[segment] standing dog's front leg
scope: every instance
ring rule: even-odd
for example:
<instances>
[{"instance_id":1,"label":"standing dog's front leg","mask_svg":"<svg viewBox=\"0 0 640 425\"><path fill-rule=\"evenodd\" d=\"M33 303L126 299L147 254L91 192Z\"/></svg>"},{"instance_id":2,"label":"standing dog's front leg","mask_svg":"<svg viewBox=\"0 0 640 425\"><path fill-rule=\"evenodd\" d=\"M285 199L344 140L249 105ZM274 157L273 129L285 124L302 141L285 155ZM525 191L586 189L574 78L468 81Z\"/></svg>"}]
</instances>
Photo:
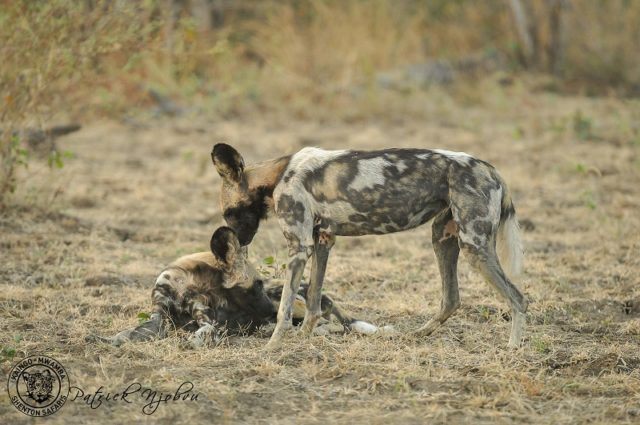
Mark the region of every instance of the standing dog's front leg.
<instances>
[{"instance_id":1,"label":"standing dog's front leg","mask_svg":"<svg viewBox=\"0 0 640 425\"><path fill-rule=\"evenodd\" d=\"M323 228L319 226L314 233L314 251L313 255L310 282L307 293L305 317L302 326L302 333L306 335L311 335L317 322L322 315L321 304L321 292L329 254L331 249L335 243L335 237L330 228Z\"/></svg>"},{"instance_id":2,"label":"standing dog's front leg","mask_svg":"<svg viewBox=\"0 0 640 425\"><path fill-rule=\"evenodd\" d=\"M298 250L294 255L290 255L290 260L288 266L288 278L283 288L280 304L277 316L277 323L269 342L266 347L269 349L275 348L279 346L283 336L288 330L292 328L292 307L298 291L306 263L311 253L311 249Z\"/></svg>"},{"instance_id":3,"label":"standing dog's front leg","mask_svg":"<svg viewBox=\"0 0 640 425\"><path fill-rule=\"evenodd\" d=\"M313 234L314 223L313 216L310 210L305 204L304 199L297 199L294 193L282 193L277 196L274 192L275 204L279 222L289 246L289 259L287 277L287 281L284 286L277 316L277 325L266 348L271 349L279 346L285 332L292 328L292 307L298 291L307 260L312 255L314 247Z\"/></svg>"}]
</instances>

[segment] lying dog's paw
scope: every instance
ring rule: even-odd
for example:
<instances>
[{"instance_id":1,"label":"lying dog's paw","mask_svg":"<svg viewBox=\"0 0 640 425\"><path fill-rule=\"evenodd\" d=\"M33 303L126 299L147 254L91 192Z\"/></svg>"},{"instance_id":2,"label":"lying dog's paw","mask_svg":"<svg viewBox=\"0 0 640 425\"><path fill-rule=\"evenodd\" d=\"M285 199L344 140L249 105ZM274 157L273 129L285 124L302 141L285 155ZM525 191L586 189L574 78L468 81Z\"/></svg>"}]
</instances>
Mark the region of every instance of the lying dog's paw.
<instances>
[{"instance_id":1,"label":"lying dog's paw","mask_svg":"<svg viewBox=\"0 0 640 425\"><path fill-rule=\"evenodd\" d=\"M201 327L189 338L188 343L189 346L194 349L198 349L206 347L215 347L220 343L222 339L213 325L209 324L205 324L205 325Z\"/></svg>"},{"instance_id":2,"label":"lying dog's paw","mask_svg":"<svg viewBox=\"0 0 640 425\"><path fill-rule=\"evenodd\" d=\"M128 342L137 341L144 341L144 339L136 339L136 337L131 338L137 328L134 328L126 330L120 332L110 339L110 343L115 346L119 347Z\"/></svg>"},{"instance_id":3,"label":"lying dog's paw","mask_svg":"<svg viewBox=\"0 0 640 425\"><path fill-rule=\"evenodd\" d=\"M127 342L144 342L159 338L163 338L165 335L165 330L162 321L162 317L156 313L151 316L151 319L134 328L125 330L120 332L111 338L100 338L103 342L107 342L117 347L122 345Z\"/></svg>"},{"instance_id":4,"label":"lying dog's paw","mask_svg":"<svg viewBox=\"0 0 640 425\"><path fill-rule=\"evenodd\" d=\"M163 337L164 335L162 324L162 319L159 317L152 317L151 319L129 331L124 331L119 334L133 342L141 342Z\"/></svg>"}]
</instances>

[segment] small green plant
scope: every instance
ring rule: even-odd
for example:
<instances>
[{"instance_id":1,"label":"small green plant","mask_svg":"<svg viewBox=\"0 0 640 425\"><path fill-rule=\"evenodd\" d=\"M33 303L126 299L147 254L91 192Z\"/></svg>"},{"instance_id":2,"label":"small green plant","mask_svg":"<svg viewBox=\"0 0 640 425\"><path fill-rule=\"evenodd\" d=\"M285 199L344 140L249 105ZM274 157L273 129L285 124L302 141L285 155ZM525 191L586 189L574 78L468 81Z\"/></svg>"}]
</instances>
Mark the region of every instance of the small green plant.
<instances>
[{"instance_id":1,"label":"small green plant","mask_svg":"<svg viewBox=\"0 0 640 425\"><path fill-rule=\"evenodd\" d=\"M586 191L582 193L582 200L585 206L591 210L595 210L597 207L597 203L594 194L590 191Z\"/></svg>"},{"instance_id":2,"label":"small green plant","mask_svg":"<svg viewBox=\"0 0 640 425\"><path fill-rule=\"evenodd\" d=\"M544 339L540 337L532 337L531 340L531 345L534 350L539 353L544 354L550 352L550 346L549 342Z\"/></svg>"},{"instance_id":3,"label":"small green plant","mask_svg":"<svg viewBox=\"0 0 640 425\"><path fill-rule=\"evenodd\" d=\"M64 160L74 158L74 154L70 151L66 151L60 152L54 150L49 154L48 161L48 167L53 168L62 169L64 166Z\"/></svg>"},{"instance_id":4,"label":"small green plant","mask_svg":"<svg viewBox=\"0 0 640 425\"><path fill-rule=\"evenodd\" d=\"M405 393L409 391L411 389L409 384L406 379L407 378L401 377L399 377L396 381L394 385L393 390L397 393Z\"/></svg>"},{"instance_id":5,"label":"small green plant","mask_svg":"<svg viewBox=\"0 0 640 425\"><path fill-rule=\"evenodd\" d=\"M579 140L584 141L591 140L593 139L592 126L592 120L584 116L580 110L577 110L573 117L573 129L576 136Z\"/></svg>"},{"instance_id":6,"label":"small green plant","mask_svg":"<svg viewBox=\"0 0 640 425\"><path fill-rule=\"evenodd\" d=\"M146 312L139 312L137 315L138 320L140 324L141 324L149 320L151 316Z\"/></svg>"},{"instance_id":7,"label":"small green plant","mask_svg":"<svg viewBox=\"0 0 640 425\"><path fill-rule=\"evenodd\" d=\"M6 346L0 346L0 363L7 361L9 362L13 361L13 360L16 355L16 350L14 347ZM13 338L15 344L19 344L23 338L21 334L16 334Z\"/></svg>"},{"instance_id":8,"label":"small green plant","mask_svg":"<svg viewBox=\"0 0 640 425\"><path fill-rule=\"evenodd\" d=\"M187 150L182 153L182 158L184 162L191 162L193 159L194 155L194 151L192 150Z\"/></svg>"},{"instance_id":9,"label":"small green plant","mask_svg":"<svg viewBox=\"0 0 640 425\"><path fill-rule=\"evenodd\" d=\"M13 193L16 188L16 178L15 174L18 167L27 167L29 155L28 151L21 146L19 135L5 136L4 138L0 131L0 155L1 163L0 202L6 193Z\"/></svg>"},{"instance_id":10,"label":"small green plant","mask_svg":"<svg viewBox=\"0 0 640 425\"><path fill-rule=\"evenodd\" d=\"M123 265L128 263L132 261L134 258L135 257L129 254L124 254L120 256L119 261L118 259L119 264Z\"/></svg>"},{"instance_id":11,"label":"small green plant","mask_svg":"<svg viewBox=\"0 0 640 425\"><path fill-rule=\"evenodd\" d=\"M486 306L480 306L479 309L480 314L483 318L484 319L488 321L490 319L491 313L490 309Z\"/></svg>"},{"instance_id":12,"label":"small green plant","mask_svg":"<svg viewBox=\"0 0 640 425\"><path fill-rule=\"evenodd\" d=\"M16 349L12 347L2 346L0 348L0 362L6 362L4 361L12 362L16 354Z\"/></svg>"},{"instance_id":13,"label":"small green plant","mask_svg":"<svg viewBox=\"0 0 640 425\"><path fill-rule=\"evenodd\" d=\"M553 118L552 118L549 125L549 130L559 135L560 135L564 134L567 129L567 118L565 117L561 117L557 119Z\"/></svg>"},{"instance_id":14,"label":"small green plant","mask_svg":"<svg viewBox=\"0 0 640 425\"><path fill-rule=\"evenodd\" d=\"M581 163L577 163L575 167L575 171L580 174L586 174L587 172L587 167L585 164Z\"/></svg>"},{"instance_id":15,"label":"small green plant","mask_svg":"<svg viewBox=\"0 0 640 425\"><path fill-rule=\"evenodd\" d=\"M525 131L521 126L517 126L514 130L513 136L515 140L522 140L525 136Z\"/></svg>"},{"instance_id":16,"label":"small green plant","mask_svg":"<svg viewBox=\"0 0 640 425\"><path fill-rule=\"evenodd\" d=\"M263 266L259 266L259 271L265 276L272 278L280 278L284 275L286 268L286 264L279 264L274 256L269 256L262 259Z\"/></svg>"}]
</instances>

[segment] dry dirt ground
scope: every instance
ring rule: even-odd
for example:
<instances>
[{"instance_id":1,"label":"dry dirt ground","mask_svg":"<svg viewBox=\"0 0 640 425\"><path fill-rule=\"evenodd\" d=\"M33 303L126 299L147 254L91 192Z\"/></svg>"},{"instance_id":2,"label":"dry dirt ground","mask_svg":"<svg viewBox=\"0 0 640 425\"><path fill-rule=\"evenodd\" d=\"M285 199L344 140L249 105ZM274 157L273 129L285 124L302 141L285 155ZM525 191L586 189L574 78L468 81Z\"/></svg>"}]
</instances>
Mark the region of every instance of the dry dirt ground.
<instances>
[{"instance_id":1,"label":"dry dirt ground","mask_svg":"<svg viewBox=\"0 0 640 425\"><path fill-rule=\"evenodd\" d=\"M49 171L42 160L33 159L13 205L0 216L0 344L4 348L0 369L4 381L14 361L34 353L51 355L66 367L72 384L88 393L121 391L133 382L171 394L183 381L193 382L198 401L162 403L152 415L143 415L144 399L132 397L132 403L105 402L93 409L79 399L67 403L48 423L243 423L640 423L640 107L638 102L607 98L593 99L528 92L519 87L503 88L494 85L489 100L463 107L446 93L430 92L424 102L427 118L395 118L347 122L293 121L258 116L216 121L197 115L175 119L146 119L139 126L115 122L96 122L59 141L59 146L74 153L61 170ZM520 351L506 350L510 323L503 300L461 258L459 270L462 308L434 335L419 339L340 335L290 338L279 352L263 352L268 335L232 339L216 349L192 350L183 348L181 333L174 332L165 340L121 347L84 342L88 334L110 335L138 323L137 313L149 311L151 284L162 267L180 255L207 249L210 234L222 222L217 202L220 182L208 158L212 143L223 140L233 143L250 162L293 152L308 145L330 148L426 147L465 151L495 164L513 190L526 248L526 272L519 285L531 299L526 339ZM325 289L358 317L379 324L393 324L401 333L417 328L439 309L440 283L428 225L412 231L384 236L338 239L329 264ZM262 226L249 255L267 273L274 273L286 260L285 241L273 219ZM42 423L14 410L4 389L0 393L0 416L3 423ZM269 255L276 259L273 265L262 264Z\"/></svg>"}]
</instances>

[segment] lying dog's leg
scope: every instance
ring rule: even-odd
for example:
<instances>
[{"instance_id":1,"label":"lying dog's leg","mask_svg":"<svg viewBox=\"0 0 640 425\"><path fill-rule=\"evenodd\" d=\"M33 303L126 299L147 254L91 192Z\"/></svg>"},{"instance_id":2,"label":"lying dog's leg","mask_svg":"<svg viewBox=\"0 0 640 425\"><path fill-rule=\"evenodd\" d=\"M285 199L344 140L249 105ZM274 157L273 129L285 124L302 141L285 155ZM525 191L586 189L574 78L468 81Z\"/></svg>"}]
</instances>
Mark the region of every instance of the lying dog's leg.
<instances>
[{"instance_id":1,"label":"lying dog's leg","mask_svg":"<svg viewBox=\"0 0 640 425\"><path fill-rule=\"evenodd\" d=\"M126 342L142 342L165 337L164 321L175 299L175 290L171 283L171 275L167 272L163 272L157 279L152 293L153 311L149 320L134 328L123 331L119 333L111 339L111 343L116 346L119 346Z\"/></svg>"},{"instance_id":2,"label":"lying dog's leg","mask_svg":"<svg viewBox=\"0 0 640 425\"><path fill-rule=\"evenodd\" d=\"M432 241L441 277L442 285L442 294L440 310L432 319L413 333L419 335L429 335L450 317L460 307L459 293L457 275L457 265L460 249L458 243L457 225L453 220L451 210L447 209L439 214L434 220L432 227Z\"/></svg>"},{"instance_id":3,"label":"lying dog's leg","mask_svg":"<svg viewBox=\"0 0 640 425\"><path fill-rule=\"evenodd\" d=\"M189 309L193 318L200 328L189 338L189 345L193 348L210 347L217 346L222 339L222 337L214 322L208 314L210 308L198 301L193 301Z\"/></svg>"},{"instance_id":4,"label":"lying dog's leg","mask_svg":"<svg viewBox=\"0 0 640 425\"><path fill-rule=\"evenodd\" d=\"M318 320L322 315L321 302L322 297L321 292L329 254L331 249L335 243L335 236L329 230L317 228L314 234L314 251L312 259L311 277L306 299L306 311L304 320L302 326L302 333L306 335L310 335L315 327Z\"/></svg>"},{"instance_id":5,"label":"lying dog's leg","mask_svg":"<svg viewBox=\"0 0 640 425\"><path fill-rule=\"evenodd\" d=\"M110 341L112 345L119 346L126 342L140 342L149 341L158 338L163 338L165 334L163 325L165 316L157 312L151 314L151 318L135 328L134 328L123 331L117 334Z\"/></svg>"}]
</instances>

